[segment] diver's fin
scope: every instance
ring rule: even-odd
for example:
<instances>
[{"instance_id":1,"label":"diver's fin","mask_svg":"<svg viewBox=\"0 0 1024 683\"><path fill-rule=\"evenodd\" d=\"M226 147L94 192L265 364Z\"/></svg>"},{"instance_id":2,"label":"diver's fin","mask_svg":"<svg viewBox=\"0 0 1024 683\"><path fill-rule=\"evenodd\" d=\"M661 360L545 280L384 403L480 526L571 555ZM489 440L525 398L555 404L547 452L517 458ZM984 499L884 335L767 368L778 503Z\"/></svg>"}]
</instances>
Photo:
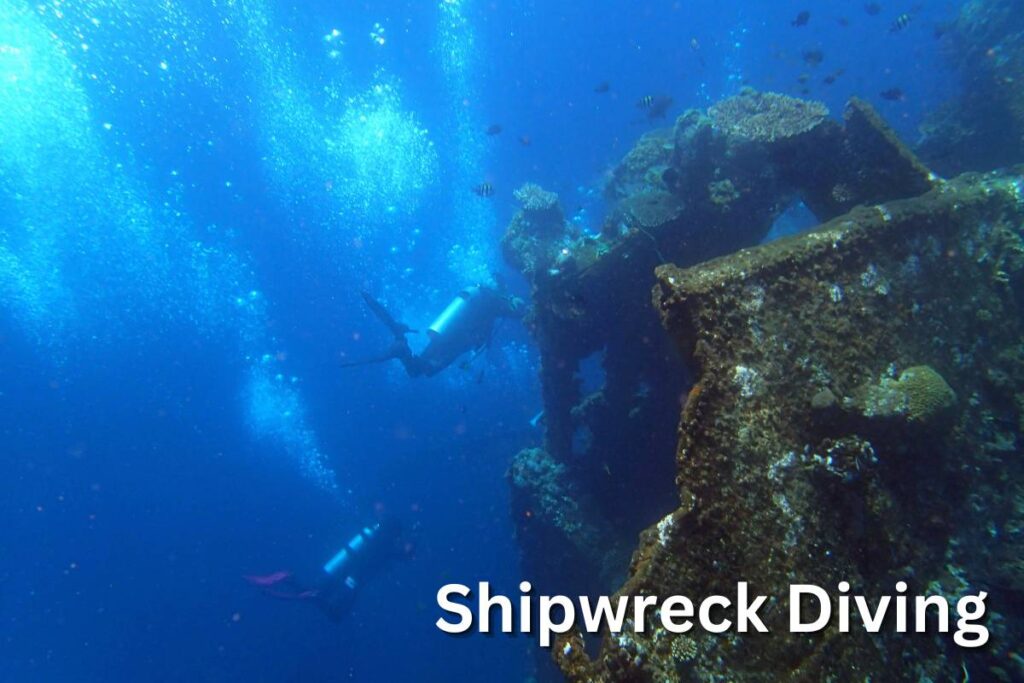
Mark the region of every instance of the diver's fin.
<instances>
[{"instance_id":1,"label":"diver's fin","mask_svg":"<svg viewBox=\"0 0 1024 683\"><path fill-rule=\"evenodd\" d=\"M377 316L392 333L397 338L404 338L404 335L415 332L412 328L394 319L389 312L385 309L383 305L367 292L363 290L362 295L371 311Z\"/></svg>"},{"instance_id":2,"label":"diver's fin","mask_svg":"<svg viewBox=\"0 0 1024 683\"><path fill-rule=\"evenodd\" d=\"M399 336L387 351L379 356L372 357L367 359L351 361L345 361L341 363L340 367L345 368L363 366L382 363L395 359L403 360L403 362L412 355L407 342L403 336Z\"/></svg>"},{"instance_id":3,"label":"diver's fin","mask_svg":"<svg viewBox=\"0 0 1024 683\"><path fill-rule=\"evenodd\" d=\"M243 575L242 578L252 585L263 587L271 586L285 582L291 579L292 573L286 570L280 570L267 575Z\"/></svg>"}]
</instances>

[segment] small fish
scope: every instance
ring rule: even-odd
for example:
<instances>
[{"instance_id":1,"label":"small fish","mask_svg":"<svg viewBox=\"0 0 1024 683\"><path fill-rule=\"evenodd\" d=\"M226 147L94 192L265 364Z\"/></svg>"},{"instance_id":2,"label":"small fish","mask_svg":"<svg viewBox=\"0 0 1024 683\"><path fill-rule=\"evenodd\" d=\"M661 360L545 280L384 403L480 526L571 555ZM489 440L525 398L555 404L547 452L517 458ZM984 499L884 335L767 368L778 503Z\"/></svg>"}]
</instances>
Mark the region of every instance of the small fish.
<instances>
[{"instance_id":1,"label":"small fish","mask_svg":"<svg viewBox=\"0 0 1024 683\"><path fill-rule=\"evenodd\" d=\"M881 92L880 95L883 99L890 101L902 101L906 98L903 92L899 87L894 87Z\"/></svg>"},{"instance_id":2,"label":"small fish","mask_svg":"<svg viewBox=\"0 0 1024 683\"><path fill-rule=\"evenodd\" d=\"M836 21L840 25L838 26L845 28L850 26L850 20L846 17L838 17Z\"/></svg>"},{"instance_id":3,"label":"small fish","mask_svg":"<svg viewBox=\"0 0 1024 683\"><path fill-rule=\"evenodd\" d=\"M802 52L803 61L810 66L815 67L821 64L824 60L825 56L823 51L819 49L810 49Z\"/></svg>"},{"instance_id":4,"label":"small fish","mask_svg":"<svg viewBox=\"0 0 1024 683\"><path fill-rule=\"evenodd\" d=\"M889 33L898 33L905 29L910 24L912 17L908 14L904 13L904 14L899 15L891 25L889 29Z\"/></svg>"},{"instance_id":5,"label":"small fish","mask_svg":"<svg viewBox=\"0 0 1024 683\"><path fill-rule=\"evenodd\" d=\"M499 124L495 123L490 125L485 131L488 136L494 136L499 135L503 131L503 127Z\"/></svg>"},{"instance_id":6,"label":"small fish","mask_svg":"<svg viewBox=\"0 0 1024 683\"><path fill-rule=\"evenodd\" d=\"M805 84L809 81L811 77L809 73L804 72L797 77L797 81L801 84Z\"/></svg>"},{"instance_id":7,"label":"small fish","mask_svg":"<svg viewBox=\"0 0 1024 683\"><path fill-rule=\"evenodd\" d=\"M494 194L495 190L494 186L488 182L484 182L472 188L472 191L479 196L485 198L490 197Z\"/></svg>"},{"instance_id":8,"label":"small fish","mask_svg":"<svg viewBox=\"0 0 1024 683\"><path fill-rule=\"evenodd\" d=\"M869 2L864 5L864 9L867 14L871 16L876 16L880 14L882 10L882 8L880 4L876 2Z\"/></svg>"},{"instance_id":9,"label":"small fish","mask_svg":"<svg viewBox=\"0 0 1024 683\"><path fill-rule=\"evenodd\" d=\"M646 95L637 102L637 108L647 111L647 119L664 118L671 107L674 101L670 96L660 95Z\"/></svg>"},{"instance_id":10,"label":"small fish","mask_svg":"<svg viewBox=\"0 0 1024 683\"><path fill-rule=\"evenodd\" d=\"M805 10L799 12L795 19L791 23L792 26L797 27L802 27L807 25L809 21L811 15L809 11Z\"/></svg>"},{"instance_id":11,"label":"small fish","mask_svg":"<svg viewBox=\"0 0 1024 683\"><path fill-rule=\"evenodd\" d=\"M527 135L522 135L518 137L518 141L522 146L527 147L532 144L532 139Z\"/></svg>"},{"instance_id":12,"label":"small fish","mask_svg":"<svg viewBox=\"0 0 1024 683\"><path fill-rule=\"evenodd\" d=\"M607 81L602 81L593 88L593 92L598 94L602 94L606 93L610 91L610 83Z\"/></svg>"},{"instance_id":13,"label":"small fish","mask_svg":"<svg viewBox=\"0 0 1024 683\"><path fill-rule=\"evenodd\" d=\"M840 77L845 73L845 69L840 68L828 75L823 79L824 84L828 85L832 85Z\"/></svg>"}]
</instances>

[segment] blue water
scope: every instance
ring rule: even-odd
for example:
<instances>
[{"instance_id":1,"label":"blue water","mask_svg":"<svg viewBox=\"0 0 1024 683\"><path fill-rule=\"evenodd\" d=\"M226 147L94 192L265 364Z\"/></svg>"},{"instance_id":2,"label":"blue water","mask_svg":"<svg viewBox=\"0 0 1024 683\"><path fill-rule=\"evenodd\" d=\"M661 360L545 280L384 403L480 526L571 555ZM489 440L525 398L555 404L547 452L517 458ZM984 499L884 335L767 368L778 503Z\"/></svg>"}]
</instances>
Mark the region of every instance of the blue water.
<instances>
[{"instance_id":1,"label":"blue water","mask_svg":"<svg viewBox=\"0 0 1024 683\"><path fill-rule=\"evenodd\" d=\"M798 74L809 72L808 96L824 100L837 116L851 94L870 99L906 139L913 140L923 115L956 92L931 27L956 13L957 3L924 3L905 32L889 34L887 25L912 2L887 2L880 16L867 16L860 1L815 4L808 27L790 26L804 2L593 2L476 0L286 3L254 0L141 3L130 0L0 1L0 660L2 681L273 681L524 680L534 671L527 637L451 638L435 629L435 592L442 583L486 580L511 593L521 578L504 473L511 456L542 436L528 422L541 408L535 347L520 324L504 323L485 355L431 379L409 380L396 364L343 370L340 362L374 355L390 341L358 294L368 289L420 329L464 286L504 271L497 242L516 207L510 192L527 180L558 192L568 213L595 228L601 223L601 179L651 125L634 103L647 94L671 94L675 108L705 107L747 85L799 95ZM358 527L383 510L402 519L416 550L368 581L348 620L336 625L305 605L270 600L241 578L278 569L312 572ZM825 61L812 69L799 56L816 47ZM905 101L883 101L878 92L902 87ZM484 181L496 188L490 199L469 191ZM507 271L513 291L526 295L525 284ZM821 80L841 67L845 72L830 86ZM795 209L790 229L807 219Z\"/></svg>"}]
</instances>

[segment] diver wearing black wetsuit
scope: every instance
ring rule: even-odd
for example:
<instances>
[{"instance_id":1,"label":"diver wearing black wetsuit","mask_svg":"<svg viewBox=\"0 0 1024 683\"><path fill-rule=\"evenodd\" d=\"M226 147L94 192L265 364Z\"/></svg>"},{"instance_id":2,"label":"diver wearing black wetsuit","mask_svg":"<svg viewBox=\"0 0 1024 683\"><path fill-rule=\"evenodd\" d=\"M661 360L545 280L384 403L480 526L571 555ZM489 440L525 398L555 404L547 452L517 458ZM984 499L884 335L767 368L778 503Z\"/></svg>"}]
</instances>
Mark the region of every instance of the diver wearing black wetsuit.
<instances>
[{"instance_id":1,"label":"diver wearing black wetsuit","mask_svg":"<svg viewBox=\"0 0 1024 683\"><path fill-rule=\"evenodd\" d=\"M345 363L345 367L398 359L411 377L432 376L443 370L464 353L481 349L489 343L495 323L501 318L521 318L525 312L525 304L520 298L506 295L496 288L485 285L474 285L461 291L427 330L430 342L418 356L411 351L405 335L415 331L406 325L395 320L385 308L368 293L363 292L363 296L371 310L385 324L395 337L395 342L385 355L370 360Z\"/></svg>"}]
</instances>

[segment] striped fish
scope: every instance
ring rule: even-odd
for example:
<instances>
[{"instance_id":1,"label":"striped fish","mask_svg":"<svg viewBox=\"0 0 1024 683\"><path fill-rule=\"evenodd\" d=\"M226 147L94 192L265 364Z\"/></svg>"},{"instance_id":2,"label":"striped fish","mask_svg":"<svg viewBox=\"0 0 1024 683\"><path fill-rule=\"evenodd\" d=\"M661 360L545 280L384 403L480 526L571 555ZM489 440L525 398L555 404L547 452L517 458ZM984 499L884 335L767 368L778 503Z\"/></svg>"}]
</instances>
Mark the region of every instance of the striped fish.
<instances>
[{"instance_id":1,"label":"striped fish","mask_svg":"<svg viewBox=\"0 0 1024 683\"><path fill-rule=\"evenodd\" d=\"M472 191L476 194L481 197L491 197L494 193L495 189L492 184L488 182L484 182L472 188Z\"/></svg>"},{"instance_id":2,"label":"striped fish","mask_svg":"<svg viewBox=\"0 0 1024 683\"><path fill-rule=\"evenodd\" d=\"M907 27L910 23L912 18L909 14L904 13L904 14L899 15L891 25L889 31L891 33L896 33L901 31Z\"/></svg>"}]
</instances>

